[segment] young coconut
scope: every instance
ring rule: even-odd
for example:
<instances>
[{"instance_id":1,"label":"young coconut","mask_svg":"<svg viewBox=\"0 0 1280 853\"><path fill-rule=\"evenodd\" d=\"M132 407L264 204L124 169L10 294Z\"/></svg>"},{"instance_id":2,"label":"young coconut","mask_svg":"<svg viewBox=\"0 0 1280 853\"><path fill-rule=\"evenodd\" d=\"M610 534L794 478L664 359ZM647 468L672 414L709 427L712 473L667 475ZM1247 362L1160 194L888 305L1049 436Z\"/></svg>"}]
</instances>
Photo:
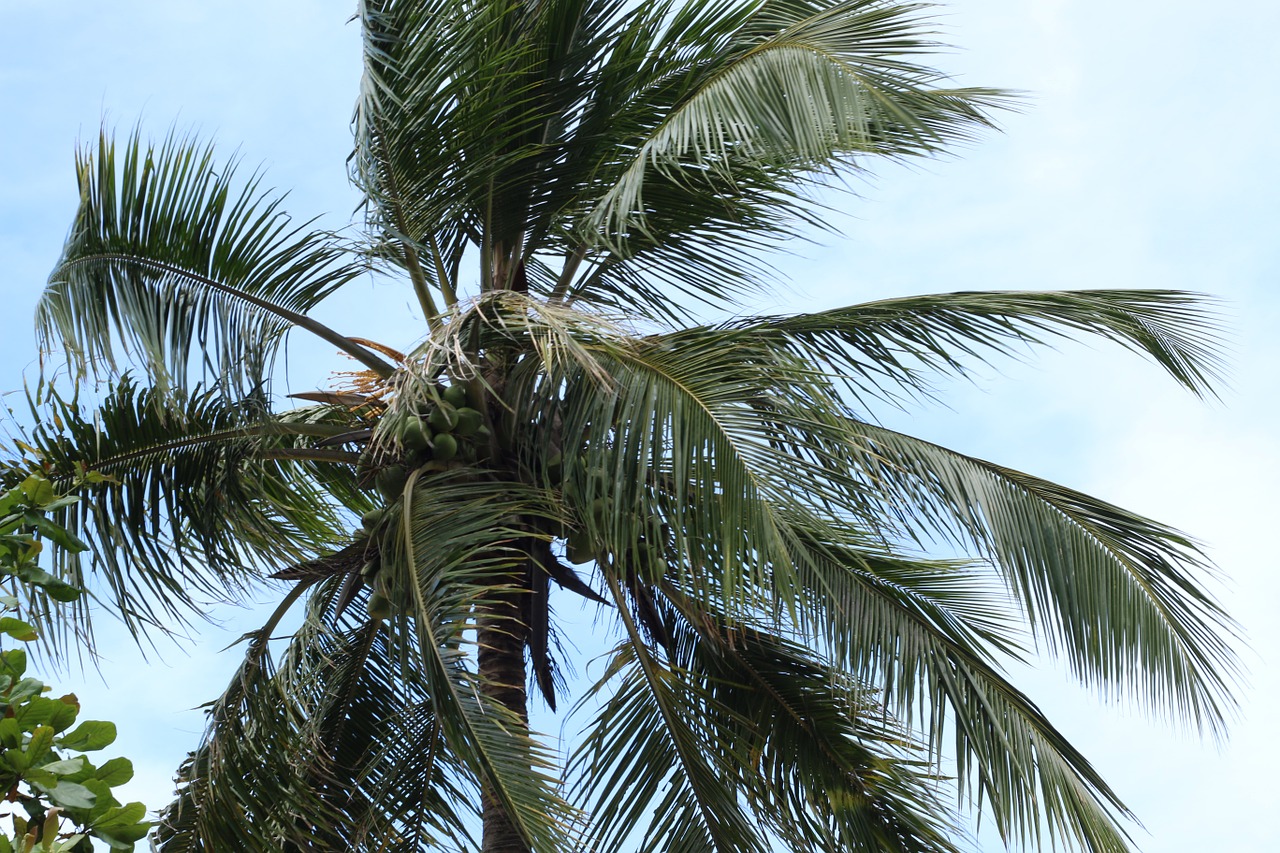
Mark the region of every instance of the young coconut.
<instances>
[{"instance_id":1,"label":"young coconut","mask_svg":"<svg viewBox=\"0 0 1280 853\"><path fill-rule=\"evenodd\" d=\"M457 439L447 433L441 433L434 436L433 458L437 461L443 462L451 460L457 456L459 447Z\"/></svg>"},{"instance_id":2,"label":"young coconut","mask_svg":"<svg viewBox=\"0 0 1280 853\"><path fill-rule=\"evenodd\" d=\"M410 473L403 465L394 464L383 468L376 476L376 485L378 490L389 502L399 499L402 495Z\"/></svg>"},{"instance_id":3,"label":"young coconut","mask_svg":"<svg viewBox=\"0 0 1280 853\"><path fill-rule=\"evenodd\" d=\"M390 599L377 590L371 593L366 605L368 614L372 619L385 620L391 616L393 611L393 605Z\"/></svg>"},{"instance_id":4,"label":"young coconut","mask_svg":"<svg viewBox=\"0 0 1280 853\"><path fill-rule=\"evenodd\" d=\"M450 404L443 403L439 407L432 411L428 418L428 423L433 431L437 433L450 433L455 429L458 423L458 410Z\"/></svg>"},{"instance_id":5,"label":"young coconut","mask_svg":"<svg viewBox=\"0 0 1280 853\"><path fill-rule=\"evenodd\" d=\"M474 435L478 432L483 423L483 415L477 410L466 406L457 408L457 421L454 431L456 435L466 437Z\"/></svg>"},{"instance_id":6,"label":"young coconut","mask_svg":"<svg viewBox=\"0 0 1280 853\"><path fill-rule=\"evenodd\" d=\"M467 399L467 393L465 385L459 384L454 384L447 387L442 394L442 398L445 403L455 408L460 408L466 405Z\"/></svg>"},{"instance_id":7,"label":"young coconut","mask_svg":"<svg viewBox=\"0 0 1280 853\"><path fill-rule=\"evenodd\" d=\"M363 514L361 520L362 527L367 531L372 531L380 525L385 516L386 510L384 506L379 508L375 508Z\"/></svg>"},{"instance_id":8,"label":"young coconut","mask_svg":"<svg viewBox=\"0 0 1280 853\"><path fill-rule=\"evenodd\" d=\"M399 432L399 441L404 448L412 453L420 452L427 449L430 445L432 436L431 432L425 423L417 419L408 419Z\"/></svg>"}]
</instances>

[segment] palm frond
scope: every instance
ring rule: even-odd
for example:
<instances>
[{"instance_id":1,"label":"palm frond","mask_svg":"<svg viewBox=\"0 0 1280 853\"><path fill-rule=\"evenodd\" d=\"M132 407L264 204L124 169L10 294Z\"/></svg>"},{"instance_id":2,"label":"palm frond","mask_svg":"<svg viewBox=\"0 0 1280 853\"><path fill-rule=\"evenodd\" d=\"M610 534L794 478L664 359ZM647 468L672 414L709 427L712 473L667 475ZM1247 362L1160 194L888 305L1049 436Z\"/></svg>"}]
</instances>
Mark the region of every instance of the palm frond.
<instances>
[{"instance_id":1,"label":"palm frond","mask_svg":"<svg viewBox=\"0 0 1280 853\"><path fill-rule=\"evenodd\" d=\"M592 211L589 221L605 243L621 250L629 234L649 231L650 211L661 209L644 194L654 176L695 187L704 198L734 198L741 190L743 202L762 188L768 200L780 204L815 172L847 165L858 155L902 156L934 152L947 143L968 137L974 127L991 124L983 111L1002 102L1004 96L993 90L940 88L938 74L912 63L911 57L935 47L923 38L915 7L861 0L839 2L744 4L749 13L736 15L720 6L689 13L687 26L674 25L653 48L660 55L669 52L683 60L670 62L680 72L659 79L651 92L638 92L632 109L649 109L651 118ZM740 204L725 204L728 211L740 210ZM628 116L633 123L643 123L641 116Z\"/></svg>"},{"instance_id":2,"label":"palm frond","mask_svg":"<svg viewBox=\"0 0 1280 853\"><path fill-rule=\"evenodd\" d=\"M379 621L343 617L336 608L341 579L331 579L313 593L304 622L276 663L265 646L276 620L250 636L246 662L227 693L210 707L210 724L200 749L189 759L179 777L179 797L166 809L156 841L163 851L325 849L342 846L355 850L436 850L443 841L465 845L472 811L465 803L473 793L439 740L439 728L420 684L406 673L403 657Z\"/></svg>"},{"instance_id":3,"label":"palm frond","mask_svg":"<svg viewBox=\"0 0 1280 853\"><path fill-rule=\"evenodd\" d=\"M518 484L479 480L448 471L435 474L413 473L405 490L403 509L393 548L383 555L382 572L392 573L380 580L403 609L391 624L417 643L418 670L446 744L482 788L494 796L525 843L533 849L559 850L567 843L565 831L576 822L574 811L560 798L553 757L527 728L527 724L492 695L506 686L488 683L470 664L466 633L474 629L520 631L514 620L497 627L481 623L497 599L522 576L529 557L520 544L529 534L515 522L524 514L541 514L539 494Z\"/></svg>"},{"instance_id":4,"label":"palm frond","mask_svg":"<svg viewBox=\"0 0 1280 853\"><path fill-rule=\"evenodd\" d=\"M142 386L126 373L97 400L66 398L53 386L41 384L31 401L35 427L26 433L26 455L6 462L7 477L20 477L34 467L67 487L77 482L80 500L56 511L56 519L92 546L86 556L59 550L55 556L57 573L69 583L98 590L92 578L99 577L106 596L135 636L151 627L165 631L204 611L208 602L235 599L260 577L258 569L304 560L340 542L350 525L344 503L357 512L368 508L367 498L356 489L353 465L312 460L304 448L351 427L319 417L273 418L257 399L234 406L218 391L195 388L189 395ZM51 629L46 636L55 650L68 651L76 634L89 630L89 605L81 601L42 613ZM84 472L94 472L94 482L83 481Z\"/></svg>"},{"instance_id":5,"label":"palm frond","mask_svg":"<svg viewBox=\"0 0 1280 853\"><path fill-rule=\"evenodd\" d=\"M960 835L953 816L938 799L938 780L927 752L873 700L867 689L801 646L757 629L726 625L705 608L677 596L669 599L682 619L671 619L678 662L725 707L737 710L745 720L722 719L736 742L745 743L753 763L737 769L756 817L791 849L858 849L894 851L955 851L949 837Z\"/></svg>"},{"instance_id":6,"label":"palm frond","mask_svg":"<svg viewBox=\"0 0 1280 853\"><path fill-rule=\"evenodd\" d=\"M1222 378L1223 361L1217 342L1219 329L1201 294L1157 290L1096 290L1043 292L968 292L897 298L809 314L753 318L728 324L726 328L780 341L798 356L840 377L860 402L896 401L898 391L928 392L931 373L941 371L964 375L973 363L983 363L995 355L1020 357L1023 348L1080 333L1095 335L1150 357L1184 387L1201 396L1212 393L1213 384Z\"/></svg>"},{"instance_id":7,"label":"palm frond","mask_svg":"<svg viewBox=\"0 0 1280 853\"><path fill-rule=\"evenodd\" d=\"M765 851L767 839L742 809L740 781L732 770L749 761L743 744L735 744L713 726L711 712L722 718L737 714L681 675L650 648L630 612L631 605L618 582L609 578L610 591L624 625L627 641L612 652L609 668L591 692L609 696L569 763L569 772L581 790L585 809L592 815L588 843L596 849L622 849L634 843L638 851Z\"/></svg>"},{"instance_id":8,"label":"palm frond","mask_svg":"<svg viewBox=\"0 0 1280 853\"><path fill-rule=\"evenodd\" d=\"M986 554L1018 596L1037 635L1053 651L1063 651L1076 675L1097 689L1126 691L1199 727L1220 731L1232 707L1231 690L1236 658L1225 638L1231 635L1231 622L1199 582L1209 567L1196 545L1179 531L1073 490L871 424L850 424L850 432L862 445L858 453L865 478L879 490L886 516L895 517L907 534L949 536Z\"/></svg>"},{"instance_id":9,"label":"palm frond","mask_svg":"<svg viewBox=\"0 0 1280 853\"><path fill-rule=\"evenodd\" d=\"M122 352L149 371L159 385L171 382L184 388L191 368L241 391L265 382L282 337L295 326L309 330L383 374L392 368L371 352L307 316L306 312L362 271L335 236L294 224L256 177L240 183L233 164L218 166L209 147L172 135L157 148L132 135L120 154L104 130L95 149L77 158L82 201L66 245L37 309L37 329L42 347L63 348L76 371L115 372Z\"/></svg>"}]
</instances>

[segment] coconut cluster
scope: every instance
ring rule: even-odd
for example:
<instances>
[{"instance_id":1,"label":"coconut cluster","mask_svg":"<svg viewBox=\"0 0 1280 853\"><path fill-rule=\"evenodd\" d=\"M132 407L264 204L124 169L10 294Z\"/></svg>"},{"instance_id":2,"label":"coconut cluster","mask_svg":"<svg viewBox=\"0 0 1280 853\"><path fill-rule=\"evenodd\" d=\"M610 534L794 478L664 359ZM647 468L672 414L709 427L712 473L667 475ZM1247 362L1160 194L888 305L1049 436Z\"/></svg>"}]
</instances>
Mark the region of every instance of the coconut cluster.
<instances>
[{"instance_id":1,"label":"coconut cluster","mask_svg":"<svg viewBox=\"0 0 1280 853\"><path fill-rule=\"evenodd\" d=\"M431 396L390 427L395 443L402 452L377 470L373 483L388 505L371 510L362 517L362 526L369 539L378 543L378 547L370 549L371 557L361 571L365 583L375 588L368 602L369 615L374 618L387 618L392 611L395 594L389 587L388 573L381 571L384 556L394 552L395 516L388 508L401 499L411 473L416 470L441 470L454 466L474 463L488 457L489 433L480 410L469 405L466 387L458 383L434 388Z\"/></svg>"}]
</instances>

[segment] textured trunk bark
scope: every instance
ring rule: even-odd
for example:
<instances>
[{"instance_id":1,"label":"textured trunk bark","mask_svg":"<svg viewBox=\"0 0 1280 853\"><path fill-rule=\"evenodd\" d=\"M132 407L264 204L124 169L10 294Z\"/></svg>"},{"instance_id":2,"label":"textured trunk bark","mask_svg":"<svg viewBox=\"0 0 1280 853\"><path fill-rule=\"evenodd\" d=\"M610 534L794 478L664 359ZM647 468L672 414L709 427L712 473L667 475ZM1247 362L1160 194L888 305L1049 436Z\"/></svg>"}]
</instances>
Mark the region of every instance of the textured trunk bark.
<instances>
[{"instance_id":1,"label":"textured trunk bark","mask_svg":"<svg viewBox=\"0 0 1280 853\"><path fill-rule=\"evenodd\" d=\"M480 620L478 662L483 692L519 716L527 730L528 721L524 649L527 629L521 622L523 593L514 591L505 594L494 603ZM530 853L502 805L490 791L484 790L482 794L482 810L483 828L482 853Z\"/></svg>"}]
</instances>

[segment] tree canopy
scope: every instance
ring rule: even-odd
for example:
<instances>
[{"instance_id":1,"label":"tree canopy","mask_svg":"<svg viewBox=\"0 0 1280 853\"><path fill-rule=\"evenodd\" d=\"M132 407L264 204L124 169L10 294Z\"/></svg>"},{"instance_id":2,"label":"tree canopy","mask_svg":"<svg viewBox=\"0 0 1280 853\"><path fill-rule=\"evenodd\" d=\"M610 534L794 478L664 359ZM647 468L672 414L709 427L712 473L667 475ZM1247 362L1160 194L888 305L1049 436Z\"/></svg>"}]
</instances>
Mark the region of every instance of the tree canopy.
<instances>
[{"instance_id":1,"label":"tree canopy","mask_svg":"<svg viewBox=\"0 0 1280 853\"><path fill-rule=\"evenodd\" d=\"M1084 683L1217 733L1232 708L1231 624L1203 587L1211 566L1187 535L1097 498L882 426L875 412L927 396L934 378L1062 336L1097 335L1149 357L1194 394L1211 393L1218 365L1214 321L1201 296L1160 290L956 293L893 299L798 315L743 316L742 299L779 283L767 252L823 221L815 190L884 158L931 157L984 129L1008 97L998 90L954 87L925 63L936 50L923 6L874 0L630 4L608 0L367 0L360 5L365 60L351 165L367 214L357 239L289 218L279 195L193 137L103 136L77 159L81 207L36 314L43 347L65 352L73 383L40 382L32 396L35 425L14 449L10 479L37 469L69 483L89 469L102 475L56 518L92 549L59 553L57 576L76 586L92 582L136 634L165 629L269 588L281 603L246 641L243 666L209 709L209 725L156 832L162 850L941 850L965 849L953 800L973 802L1011 843L1128 851L1122 799L1003 672L1003 663L1047 648ZM421 336L408 342L357 338L317 321L312 309L368 272L398 279L422 309ZM328 388L284 397L272 380L292 334L312 334L347 356ZM574 639L557 628L555 604L578 597L597 607L598 678L572 678ZM559 745L530 726L529 691L558 713L570 698L583 732ZM48 603L59 651L90 637L86 602Z\"/></svg>"}]
</instances>

